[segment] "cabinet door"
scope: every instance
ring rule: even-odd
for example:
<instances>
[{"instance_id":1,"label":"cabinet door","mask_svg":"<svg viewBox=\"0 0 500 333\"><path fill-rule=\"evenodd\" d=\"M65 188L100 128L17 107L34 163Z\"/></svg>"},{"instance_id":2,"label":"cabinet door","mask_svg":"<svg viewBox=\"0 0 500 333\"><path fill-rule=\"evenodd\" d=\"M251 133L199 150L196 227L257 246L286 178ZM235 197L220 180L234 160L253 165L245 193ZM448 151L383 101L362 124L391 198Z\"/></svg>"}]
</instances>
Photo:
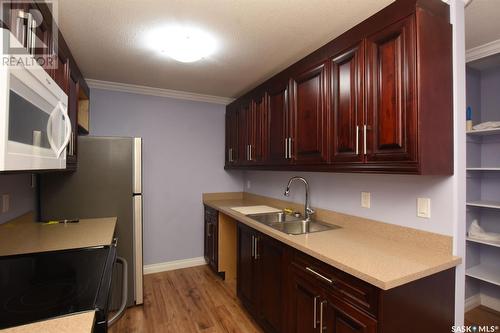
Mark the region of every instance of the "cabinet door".
<instances>
[{"instance_id":1,"label":"cabinet door","mask_svg":"<svg viewBox=\"0 0 500 333\"><path fill-rule=\"evenodd\" d=\"M363 43L361 42L354 47L338 55L331 61L332 85L332 135L333 141L332 162L363 162L364 160L362 143L360 134L364 124L364 82L363 78L364 62L364 50Z\"/></svg>"},{"instance_id":2,"label":"cabinet door","mask_svg":"<svg viewBox=\"0 0 500 333\"><path fill-rule=\"evenodd\" d=\"M292 155L294 160L299 164L315 164L327 162L327 131L328 119L326 100L326 67L324 63L293 78L292 79L292 95L293 115L291 124L292 142Z\"/></svg>"},{"instance_id":3,"label":"cabinet door","mask_svg":"<svg viewBox=\"0 0 500 333\"><path fill-rule=\"evenodd\" d=\"M377 322L376 320L361 312L355 308L332 295L327 295L327 296L320 306L320 317L323 316L323 332L332 333L376 333L377 329Z\"/></svg>"},{"instance_id":4,"label":"cabinet door","mask_svg":"<svg viewBox=\"0 0 500 333\"><path fill-rule=\"evenodd\" d=\"M255 252L255 234L254 230L240 223L239 222L237 230L237 294L248 309L250 311L255 313L257 302L257 280L256 282L257 273L254 256Z\"/></svg>"},{"instance_id":5,"label":"cabinet door","mask_svg":"<svg viewBox=\"0 0 500 333\"><path fill-rule=\"evenodd\" d=\"M417 146L417 118L415 70L416 62L415 24L413 16L390 26L367 38L366 49L367 75L366 79L367 89L367 160L388 162L395 161L415 161Z\"/></svg>"},{"instance_id":6,"label":"cabinet door","mask_svg":"<svg viewBox=\"0 0 500 333\"><path fill-rule=\"evenodd\" d=\"M72 131L71 135L70 140L67 147L67 169L71 170L75 170L77 167L77 126L78 104L79 88L78 79L76 78L70 73L68 77L69 78L68 85L68 114L70 118L72 127Z\"/></svg>"},{"instance_id":7,"label":"cabinet door","mask_svg":"<svg viewBox=\"0 0 500 333\"><path fill-rule=\"evenodd\" d=\"M290 324L291 332L296 333L315 333L320 332L319 327L319 311L322 293L321 287L318 282L306 276L298 269L292 267L291 288L289 295L290 308L288 320Z\"/></svg>"},{"instance_id":8,"label":"cabinet door","mask_svg":"<svg viewBox=\"0 0 500 333\"><path fill-rule=\"evenodd\" d=\"M245 104L239 107L238 112L238 160L239 164L247 164L249 161L249 150L248 150L250 138L249 136L250 132L251 107L249 103L245 103Z\"/></svg>"},{"instance_id":9,"label":"cabinet door","mask_svg":"<svg viewBox=\"0 0 500 333\"><path fill-rule=\"evenodd\" d=\"M284 263L284 253L285 249L283 245L277 241L263 235L259 235L257 245L257 253L256 255L259 267L259 277L258 282L260 298L259 314L260 320L266 331L276 333L285 332L284 326L286 313L285 312L285 304L284 281L286 281L286 266Z\"/></svg>"},{"instance_id":10,"label":"cabinet door","mask_svg":"<svg viewBox=\"0 0 500 333\"><path fill-rule=\"evenodd\" d=\"M260 97L253 100L252 103L251 117L248 119L251 123L249 127L250 131L249 137L251 138L249 143L250 147L249 153L251 162L258 163L263 161L265 157L266 150L264 146L267 140L266 125L267 114L266 100L266 96L264 95Z\"/></svg>"},{"instance_id":11,"label":"cabinet door","mask_svg":"<svg viewBox=\"0 0 500 333\"><path fill-rule=\"evenodd\" d=\"M226 113L226 164L233 165L237 163L238 159L238 110L234 109L228 109Z\"/></svg>"},{"instance_id":12,"label":"cabinet door","mask_svg":"<svg viewBox=\"0 0 500 333\"><path fill-rule=\"evenodd\" d=\"M289 138L288 125L288 120L289 116L288 111L288 86L284 84L268 91L268 153L268 162L272 164L282 164L289 160L288 155L288 148L286 140Z\"/></svg>"}]
</instances>

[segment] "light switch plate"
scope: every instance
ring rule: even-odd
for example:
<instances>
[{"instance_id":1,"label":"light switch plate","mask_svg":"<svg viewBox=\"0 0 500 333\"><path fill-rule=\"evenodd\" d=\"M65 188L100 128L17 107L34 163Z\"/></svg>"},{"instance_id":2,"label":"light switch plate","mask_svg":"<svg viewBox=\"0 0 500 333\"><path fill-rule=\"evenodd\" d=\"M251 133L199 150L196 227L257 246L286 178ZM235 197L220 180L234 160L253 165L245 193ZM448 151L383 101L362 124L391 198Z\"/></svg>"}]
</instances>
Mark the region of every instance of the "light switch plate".
<instances>
[{"instance_id":1,"label":"light switch plate","mask_svg":"<svg viewBox=\"0 0 500 333\"><path fill-rule=\"evenodd\" d=\"M370 208L371 206L371 193L369 192L361 192L361 207L366 208Z\"/></svg>"},{"instance_id":2,"label":"light switch plate","mask_svg":"<svg viewBox=\"0 0 500 333\"><path fill-rule=\"evenodd\" d=\"M7 213L10 209L10 195L8 194L3 194L2 197L2 213Z\"/></svg>"},{"instance_id":3,"label":"light switch plate","mask_svg":"<svg viewBox=\"0 0 500 333\"><path fill-rule=\"evenodd\" d=\"M430 218L431 216L431 199L429 198L417 198L417 216L419 217L426 218Z\"/></svg>"},{"instance_id":4,"label":"light switch plate","mask_svg":"<svg viewBox=\"0 0 500 333\"><path fill-rule=\"evenodd\" d=\"M247 180L246 185L247 189L250 189L251 187L251 181L249 180Z\"/></svg>"}]
</instances>

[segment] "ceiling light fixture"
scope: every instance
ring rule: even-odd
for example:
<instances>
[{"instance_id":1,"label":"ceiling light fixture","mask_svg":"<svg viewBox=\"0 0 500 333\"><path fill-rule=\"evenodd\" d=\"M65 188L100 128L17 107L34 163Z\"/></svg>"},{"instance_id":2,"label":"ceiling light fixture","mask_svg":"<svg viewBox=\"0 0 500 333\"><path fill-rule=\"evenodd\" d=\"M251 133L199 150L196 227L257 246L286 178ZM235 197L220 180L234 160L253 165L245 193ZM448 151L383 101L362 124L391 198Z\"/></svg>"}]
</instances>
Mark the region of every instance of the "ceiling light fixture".
<instances>
[{"instance_id":1,"label":"ceiling light fixture","mask_svg":"<svg viewBox=\"0 0 500 333\"><path fill-rule=\"evenodd\" d=\"M199 29L193 27L176 25L177 26L170 26L157 29L152 32L149 37L149 43L152 48L180 62L188 63L197 61L207 57L214 53L216 49L216 41L211 35Z\"/></svg>"}]
</instances>

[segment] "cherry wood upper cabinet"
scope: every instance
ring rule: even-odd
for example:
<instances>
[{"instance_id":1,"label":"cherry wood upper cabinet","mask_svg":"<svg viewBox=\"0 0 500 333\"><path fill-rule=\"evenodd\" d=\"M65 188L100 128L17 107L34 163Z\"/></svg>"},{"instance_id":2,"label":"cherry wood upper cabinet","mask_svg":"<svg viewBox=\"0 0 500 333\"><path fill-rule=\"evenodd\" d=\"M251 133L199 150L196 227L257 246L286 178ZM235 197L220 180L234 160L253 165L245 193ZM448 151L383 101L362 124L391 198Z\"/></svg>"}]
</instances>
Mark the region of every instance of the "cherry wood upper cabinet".
<instances>
[{"instance_id":1,"label":"cherry wood upper cabinet","mask_svg":"<svg viewBox=\"0 0 500 333\"><path fill-rule=\"evenodd\" d=\"M291 129L292 139L291 154L295 162L302 163L310 163L315 164L327 162L327 135L328 117L326 101L327 88L326 87L326 67L324 63L320 65L294 76L291 81L292 100L292 110Z\"/></svg>"},{"instance_id":2,"label":"cherry wood upper cabinet","mask_svg":"<svg viewBox=\"0 0 500 333\"><path fill-rule=\"evenodd\" d=\"M265 129L267 132L268 139L267 141L268 157L267 161L271 164L285 164L289 159L289 141L286 141L290 138L288 125L289 117L289 109L288 84L286 83L268 90L268 97L267 124L265 124Z\"/></svg>"},{"instance_id":3,"label":"cherry wood upper cabinet","mask_svg":"<svg viewBox=\"0 0 500 333\"><path fill-rule=\"evenodd\" d=\"M228 109L226 113L226 164L232 164L237 163L238 159L238 125L239 117L238 119L239 114L237 109Z\"/></svg>"},{"instance_id":4,"label":"cherry wood upper cabinet","mask_svg":"<svg viewBox=\"0 0 500 333\"><path fill-rule=\"evenodd\" d=\"M452 30L449 21L449 5L439 0L396 0L388 6L304 58L295 63L230 104L228 108L244 105L267 94L265 132L262 160L225 165L229 168L314 171L389 173L432 175L453 175ZM248 126L259 126L263 123L257 117L250 117ZM250 148L252 160L260 155Z\"/></svg>"},{"instance_id":5,"label":"cherry wood upper cabinet","mask_svg":"<svg viewBox=\"0 0 500 333\"><path fill-rule=\"evenodd\" d=\"M362 153L364 149L360 134L364 124L364 79L363 75L364 63L364 42L360 42L353 47L333 58L331 62L331 71L332 75L331 82L332 89L331 94L332 98L332 137L333 141L331 158L334 163L339 162L363 162L364 158Z\"/></svg>"},{"instance_id":6,"label":"cherry wood upper cabinet","mask_svg":"<svg viewBox=\"0 0 500 333\"><path fill-rule=\"evenodd\" d=\"M363 133L367 136L367 161L416 161L417 139L416 135L417 125L417 99L415 70L416 64L415 59L416 53L415 22L413 16L392 25L377 33L367 38L367 69L366 73L367 91L367 123Z\"/></svg>"},{"instance_id":7,"label":"cherry wood upper cabinet","mask_svg":"<svg viewBox=\"0 0 500 333\"><path fill-rule=\"evenodd\" d=\"M267 122L267 102L266 95L264 94L257 98L252 101L251 110L252 116L251 120L252 125L251 130L251 140L249 141L250 149L250 158L251 162L257 163L262 162L267 154L266 144L267 138L266 124Z\"/></svg>"}]
</instances>

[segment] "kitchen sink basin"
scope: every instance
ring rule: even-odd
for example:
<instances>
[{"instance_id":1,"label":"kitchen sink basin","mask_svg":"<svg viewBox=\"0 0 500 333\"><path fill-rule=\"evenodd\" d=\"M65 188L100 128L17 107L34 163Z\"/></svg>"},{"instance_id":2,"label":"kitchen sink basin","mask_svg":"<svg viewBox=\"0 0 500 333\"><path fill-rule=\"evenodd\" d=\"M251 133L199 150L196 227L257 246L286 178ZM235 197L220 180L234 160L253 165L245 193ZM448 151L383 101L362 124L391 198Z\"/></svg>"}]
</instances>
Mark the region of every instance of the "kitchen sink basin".
<instances>
[{"instance_id":1,"label":"kitchen sink basin","mask_svg":"<svg viewBox=\"0 0 500 333\"><path fill-rule=\"evenodd\" d=\"M268 225L272 223L281 223L301 220L301 216L297 217L293 215L286 214L282 212L277 212L279 213L269 213L253 214L247 215L248 217L253 219L261 223Z\"/></svg>"},{"instance_id":2,"label":"kitchen sink basin","mask_svg":"<svg viewBox=\"0 0 500 333\"><path fill-rule=\"evenodd\" d=\"M335 225L327 224L314 220L306 221L299 217L282 213L267 213L265 214L254 214L248 215L248 217L277 230L290 235L297 235L318 232L341 228Z\"/></svg>"}]
</instances>

